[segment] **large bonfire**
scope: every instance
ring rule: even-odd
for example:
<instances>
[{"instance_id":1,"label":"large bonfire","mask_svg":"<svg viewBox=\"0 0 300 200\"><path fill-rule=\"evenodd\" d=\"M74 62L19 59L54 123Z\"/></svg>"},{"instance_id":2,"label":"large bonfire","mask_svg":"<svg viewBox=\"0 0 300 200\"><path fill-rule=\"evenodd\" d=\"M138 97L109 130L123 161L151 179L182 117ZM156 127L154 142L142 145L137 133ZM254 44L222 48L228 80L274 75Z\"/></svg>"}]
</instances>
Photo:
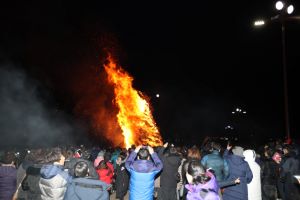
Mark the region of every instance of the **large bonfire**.
<instances>
[{"instance_id":1,"label":"large bonfire","mask_svg":"<svg viewBox=\"0 0 300 200\"><path fill-rule=\"evenodd\" d=\"M146 145L157 146L162 144L162 139L153 117L148 103L145 97L141 92L134 89L132 85L133 78L124 70L119 66L116 63L110 55L108 58L108 63L104 65L105 70L108 76L109 83L113 85L115 97L114 102L119 110L117 116L118 122L122 131L124 138L124 143L127 149L132 145L139 145L141 144Z\"/></svg>"}]
</instances>

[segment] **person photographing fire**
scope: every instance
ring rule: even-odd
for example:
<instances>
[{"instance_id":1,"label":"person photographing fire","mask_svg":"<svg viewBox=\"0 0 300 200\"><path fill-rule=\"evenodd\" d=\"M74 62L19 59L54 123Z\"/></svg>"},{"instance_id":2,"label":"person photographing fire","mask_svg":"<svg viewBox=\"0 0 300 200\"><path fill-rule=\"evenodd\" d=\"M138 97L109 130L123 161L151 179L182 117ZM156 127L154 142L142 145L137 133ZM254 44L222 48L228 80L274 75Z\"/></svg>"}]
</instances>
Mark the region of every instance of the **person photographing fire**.
<instances>
[{"instance_id":1,"label":"person photographing fire","mask_svg":"<svg viewBox=\"0 0 300 200\"><path fill-rule=\"evenodd\" d=\"M155 175L161 171L163 167L162 161L159 159L158 154L154 152L153 147L140 145L130 154L125 164L126 168L130 174L129 195L129 200L152 200L154 192L154 185Z\"/></svg>"}]
</instances>

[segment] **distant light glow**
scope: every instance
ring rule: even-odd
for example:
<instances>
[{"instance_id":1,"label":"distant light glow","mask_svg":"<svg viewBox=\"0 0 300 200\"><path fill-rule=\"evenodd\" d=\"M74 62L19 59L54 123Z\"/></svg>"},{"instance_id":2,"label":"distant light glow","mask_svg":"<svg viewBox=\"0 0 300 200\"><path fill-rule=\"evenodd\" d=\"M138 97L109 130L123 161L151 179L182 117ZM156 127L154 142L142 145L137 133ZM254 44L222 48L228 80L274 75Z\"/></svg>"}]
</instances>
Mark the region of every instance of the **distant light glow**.
<instances>
[{"instance_id":1,"label":"distant light glow","mask_svg":"<svg viewBox=\"0 0 300 200\"><path fill-rule=\"evenodd\" d=\"M225 130L229 130L227 129L233 130L234 129L233 126L229 125L225 127Z\"/></svg>"},{"instance_id":2,"label":"distant light glow","mask_svg":"<svg viewBox=\"0 0 300 200\"><path fill-rule=\"evenodd\" d=\"M290 14L292 14L294 10L294 6L293 5L289 5L287 9L287 13Z\"/></svg>"},{"instance_id":3,"label":"distant light glow","mask_svg":"<svg viewBox=\"0 0 300 200\"><path fill-rule=\"evenodd\" d=\"M243 114L246 114L246 111L243 111Z\"/></svg>"},{"instance_id":4,"label":"distant light glow","mask_svg":"<svg viewBox=\"0 0 300 200\"><path fill-rule=\"evenodd\" d=\"M232 114L235 114L235 112L232 112Z\"/></svg>"},{"instance_id":5,"label":"distant light glow","mask_svg":"<svg viewBox=\"0 0 300 200\"><path fill-rule=\"evenodd\" d=\"M161 96L158 94L156 94L156 97L159 98Z\"/></svg>"},{"instance_id":6,"label":"distant light glow","mask_svg":"<svg viewBox=\"0 0 300 200\"><path fill-rule=\"evenodd\" d=\"M254 22L254 25L257 26L263 26L265 24L264 20L258 20Z\"/></svg>"},{"instance_id":7,"label":"distant light glow","mask_svg":"<svg viewBox=\"0 0 300 200\"><path fill-rule=\"evenodd\" d=\"M275 5L276 9L278 10L282 10L284 6L283 2L281 1L277 1Z\"/></svg>"}]
</instances>

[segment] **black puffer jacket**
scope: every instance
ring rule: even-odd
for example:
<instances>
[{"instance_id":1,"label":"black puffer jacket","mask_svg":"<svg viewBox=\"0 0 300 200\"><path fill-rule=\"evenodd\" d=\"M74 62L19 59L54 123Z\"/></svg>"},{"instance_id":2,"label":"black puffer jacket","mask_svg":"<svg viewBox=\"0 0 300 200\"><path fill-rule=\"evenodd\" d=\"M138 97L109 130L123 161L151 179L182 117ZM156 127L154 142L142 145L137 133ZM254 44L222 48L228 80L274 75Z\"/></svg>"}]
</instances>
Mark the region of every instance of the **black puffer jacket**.
<instances>
[{"instance_id":1,"label":"black puffer jacket","mask_svg":"<svg viewBox=\"0 0 300 200\"><path fill-rule=\"evenodd\" d=\"M261 176L262 180L262 185L271 185L276 186L279 176L279 164L275 163L271 158L267 159L267 158L262 160L261 170L262 174Z\"/></svg>"},{"instance_id":2,"label":"black puffer jacket","mask_svg":"<svg viewBox=\"0 0 300 200\"><path fill-rule=\"evenodd\" d=\"M158 197L159 200L171 200L176 199L176 194L177 182L179 182L180 178L178 171L178 169L181 163L181 158L176 154L172 154L168 152L164 152L165 148L163 147L159 149L159 156L163 163L164 167L162 170L160 177L160 189Z\"/></svg>"},{"instance_id":3,"label":"black puffer jacket","mask_svg":"<svg viewBox=\"0 0 300 200\"><path fill-rule=\"evenodd\" d=\"M41 200L42 199L41 196L42 194L39 186L39 182L41 178L40 173L40 171L42 167L43 166L39 164L35 164L33 165L28 167L26 171L26 175L23 181L22 182L22 188L25 193L26 191L27 199Z\"/></svg>"},{"instance_id":4,"label":"black puffer jacket","mask_svg":"<svg viewBox=\"0 0 300 200\"><path fill-rule=\"evenodd\" d=\"M128 172L125 167L125 164L123 163L120 165L116 165L115 173L116 175L115 185L116 189L116 197L119 198L124 197L126 194L128 190L129 184L129 176Z\"/></svg>"},{"instance_id":5,"label":"black puffer jacket","mask_svg":"<svg viewBox=\"0 0 300 200\"><path fill-rule=\"evenodd\" d=\"M181 163L181 158L176 154L170 154L168 153L164 154L164 152L165 148L161 147L159 151L159 154L158 154L163 163L163 167L164 166L160 176L160 186L166 188L175 188L177 187L177 183L179 180L178 173L178 169Z\"/></svg>"},{"instance_id":6,"label":"black puffer jacket","mask_svg":"<svg viewBox=\"0 0 300 200\"><path fill-rule=\"evenodd\" d=\"M285 161L282 166L281 175L281 180L283 183L283 191L285 196L284 199L289 200L300 199L300 192L299 185L295 184L294 183L294 178L293 176L297 174L298 175L300 171L299 168L299 161L296 157L296 155L294 152L290 152L286 157Z\"/></svg>"}]
</instances>

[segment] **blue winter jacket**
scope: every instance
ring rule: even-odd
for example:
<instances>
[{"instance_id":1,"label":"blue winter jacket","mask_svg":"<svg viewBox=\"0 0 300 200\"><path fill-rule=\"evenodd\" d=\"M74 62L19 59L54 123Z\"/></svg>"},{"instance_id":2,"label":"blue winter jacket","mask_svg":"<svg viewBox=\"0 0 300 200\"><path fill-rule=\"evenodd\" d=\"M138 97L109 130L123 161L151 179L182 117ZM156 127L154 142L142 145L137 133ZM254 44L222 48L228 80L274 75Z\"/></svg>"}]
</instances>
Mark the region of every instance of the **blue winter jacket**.
<instances>
[{"instance_id":1,"label":"blue winter jacket","mask_svg":"<svg viewBox=\"0 0 300 200\"><path fill-rule=\"evenodd\" d=\"M130 193L129 200L151 200L153 199L155 175L163 168L163 164L155 152L151 156L153 160L153 162L150 160L135 160L137 154L136 152L132 152L128 158L125 164L126 169L129 171L130 175L130 184L129 189Z\"/></svg>"},{"instance_id":2,"label":"blue winter jacket","mask_svg":"<svg viewBox=\"0 0 300 200\"><path fill-rule=\"evenodd\" d=\"M215 150L211 153L207 155L202 158L201 163L206 169L211 168L214 172L215 175L218 182L223 181L227 178L229 171L229 169L228 164L226 160L222 158L217 150Z\"/></svg>"},{"instance_id":3,"label":"blue winter jacket","mask_svg":"<svg viewBox=\"0 0 300 200\"><path fill-rule=\"evenodd\" d=\"M238 178L240 178L240 184L234 185L235 186L226 187L223 194L223 200L247 200L248 198L247 184L251 182L253 177L252 171L251 170L248 164L244 159L245 158L236 155L230 154L229 153L226 149L224 153L224 157L227 161L229 166L229 174L228 181L232 181Z\"/></svg>"},{"instance_id":4,"label":"blue winter jacket","mask_svg":"<svg viewBox=\"0 0 300 200\"><path fill-rule=\"evenodd\" d=\"M82 199L91 200L109 200L109 194L107 190L108 189L109 185L102 181L88 178L74 178L70 184L69 184L66 192L64 198L64 200L84 200Z\"/></svg>"}]
</instances>

